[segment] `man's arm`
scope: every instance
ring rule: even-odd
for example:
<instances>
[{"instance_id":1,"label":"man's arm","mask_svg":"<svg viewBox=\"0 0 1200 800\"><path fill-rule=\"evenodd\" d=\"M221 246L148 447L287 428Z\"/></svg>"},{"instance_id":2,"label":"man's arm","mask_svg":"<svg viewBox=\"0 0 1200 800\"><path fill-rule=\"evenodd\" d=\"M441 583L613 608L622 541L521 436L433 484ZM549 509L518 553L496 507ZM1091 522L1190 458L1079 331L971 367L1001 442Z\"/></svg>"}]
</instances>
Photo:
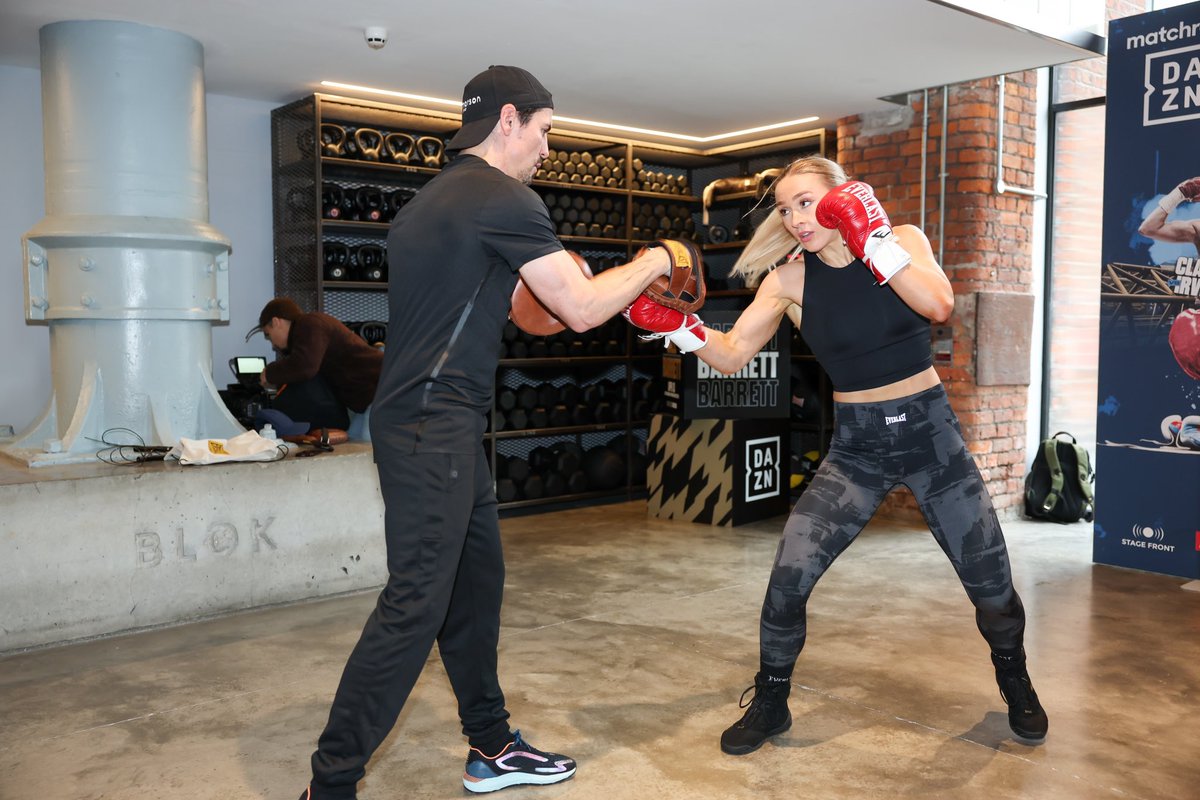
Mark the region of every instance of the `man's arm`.
<instances>
[{"instance_id":1,"label":"man's arm","mask_svg":"<svg viewBox=\"0 0 1200 800\"><path fill-rule=\"evenodd\" d=\"M1170 243L1193 243L1200 237L1200 221L1192 220L1167 222L1167 212L1157 205L1138 228L1138 232L1142 235L1155 240Z\"/></svg>"},{"instance_id":2,"label":"man's arm","mask_svg":"<svg viewBox=\"0 0 1200 800\"><path fill-rule=\"evenodd\" d=\"M319 371L329 343L327 332L319 325L302 318L292 323L288 344L288 352L267 366L263 374L269 384L277 387L285 384L301 382L313 378Z\"/></svg>"},{"instance_id":3,"label":"man's arm","mask_svg":"<svg viewBox=\"0 0 1200 800\"><path fill-rule=\"evenodd\" d=\"M629 264L605 270L589 280L566 251L558 251L526 263L520 269L521 278L537 298L571 329L578 332L589 330L609 320L627 307L652 281L671 270L670 258L665 248L651 247Z\"/></svg>"},{"instance_id":4,"label":"man's arm","mask_svg":"<svg viewBox=\"0 0 1200 800\"><path fill-rule=\"evenodd\" d=\"M1194 243L1200 235L1200 220L1177 220L1173 222L1166 222L1169 216L1179 204L1186 202L1196 202L1200 197L1200 176L1181 183L1161 199L1139 227L1138 232L1142 235L1155 240L1170 243Z\"/></svg>"}]
</instances>

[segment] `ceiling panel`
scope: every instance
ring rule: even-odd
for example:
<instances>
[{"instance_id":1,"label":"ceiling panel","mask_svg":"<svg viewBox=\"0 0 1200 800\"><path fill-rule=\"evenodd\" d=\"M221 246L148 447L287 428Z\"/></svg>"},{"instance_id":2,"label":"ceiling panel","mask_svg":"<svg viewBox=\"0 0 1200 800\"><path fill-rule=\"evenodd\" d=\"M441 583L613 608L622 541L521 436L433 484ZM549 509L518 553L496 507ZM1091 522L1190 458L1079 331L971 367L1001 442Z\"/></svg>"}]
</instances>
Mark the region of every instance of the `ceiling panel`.
<instances>
[{"instance_id":1,"label":"ceiling panel","mask_svg":"<svg viewBox=\"0 0 1200 800\"><path fill-rule=\"evenodd\" d=\"M38 29L49 22L72 19L126 20L171 29L196 38L205 48L206 79L209 92L283 103L313 91L326 79L454 99L469 77L494 62L529 68L553 92L558 114L703 136L812 115L821 119L804 127L830 125L839 117L886 107L884 96L1093 56L1104 40L1087 36L1069 41L965 11L952 3L927 0L842 0L835 2L756 0L740 3L711 0L609 0L599 5L560 0L508 0L504 3L458 0L389 3L361 0L204 0L5 0L0 9L0 63L38 68ZM381 51L368 48L363 33L368 24L387 27L390 40Z\"/></svg>"}]
</instances>

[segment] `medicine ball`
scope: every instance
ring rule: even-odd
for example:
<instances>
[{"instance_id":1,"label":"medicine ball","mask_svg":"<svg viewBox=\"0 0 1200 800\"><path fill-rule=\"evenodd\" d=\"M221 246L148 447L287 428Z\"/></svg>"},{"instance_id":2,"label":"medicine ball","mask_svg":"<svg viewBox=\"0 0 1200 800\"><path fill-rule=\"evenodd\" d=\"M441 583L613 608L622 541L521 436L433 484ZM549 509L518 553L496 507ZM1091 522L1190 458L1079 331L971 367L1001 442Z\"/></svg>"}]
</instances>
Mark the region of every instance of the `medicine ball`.
<instances>
[{"instance_id":1,"label":"medicine ball","mask_svg":"<svg viewBox=\"0 0 1200 800\"><path fill-rule=\"evenodd\" d=\"M622 457L606 446L599 446L588 450L583 457L582 466L591 489L601 491L611 490L622 486L625 482L625 462Z\"/></svg>"}]
</instances>

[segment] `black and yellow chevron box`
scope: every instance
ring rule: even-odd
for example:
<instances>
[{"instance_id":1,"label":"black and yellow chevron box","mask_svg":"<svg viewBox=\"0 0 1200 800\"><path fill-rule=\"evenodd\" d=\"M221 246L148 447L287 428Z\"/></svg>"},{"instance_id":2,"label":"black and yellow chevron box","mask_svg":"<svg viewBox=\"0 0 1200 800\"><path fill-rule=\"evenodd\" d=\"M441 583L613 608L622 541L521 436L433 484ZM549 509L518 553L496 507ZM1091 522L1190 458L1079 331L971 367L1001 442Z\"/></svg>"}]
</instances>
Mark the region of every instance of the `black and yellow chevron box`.
<instances>
[{"instance_id":1,"label":"black and yellow chevron box","mask_svg":"<svg viewBox=\"0 0 1200 800\"><path fill-rule=\"evenodd\" d=\"M648 511L656 517L725 526L734 526L788 513L789 503L789 419L681 419L675 416L659 414L652 417L647 444Z\"/></svg>"}]
</instances>

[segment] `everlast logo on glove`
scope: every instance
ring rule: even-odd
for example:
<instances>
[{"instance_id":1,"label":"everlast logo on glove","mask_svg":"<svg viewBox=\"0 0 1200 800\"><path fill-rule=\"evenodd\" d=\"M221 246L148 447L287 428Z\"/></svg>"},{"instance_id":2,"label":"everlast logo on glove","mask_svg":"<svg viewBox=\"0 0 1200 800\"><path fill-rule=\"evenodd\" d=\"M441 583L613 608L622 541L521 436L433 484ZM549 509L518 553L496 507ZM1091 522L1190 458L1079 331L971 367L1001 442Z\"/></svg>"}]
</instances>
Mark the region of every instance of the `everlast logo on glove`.
<instances>
[{"instance_id":1,"label":"everlast logo on glove","mask_svg":"<svg viewBox=\"0 0 1200 800\"><path fill-rule=\"evenodd\" d=\"M844 187L845 191L860 200L867 215L867 222L871 223L886 218L882 206L874 195L872 187L864 183L856 181L848 183Z\"/></svg>"}]
</instances>

